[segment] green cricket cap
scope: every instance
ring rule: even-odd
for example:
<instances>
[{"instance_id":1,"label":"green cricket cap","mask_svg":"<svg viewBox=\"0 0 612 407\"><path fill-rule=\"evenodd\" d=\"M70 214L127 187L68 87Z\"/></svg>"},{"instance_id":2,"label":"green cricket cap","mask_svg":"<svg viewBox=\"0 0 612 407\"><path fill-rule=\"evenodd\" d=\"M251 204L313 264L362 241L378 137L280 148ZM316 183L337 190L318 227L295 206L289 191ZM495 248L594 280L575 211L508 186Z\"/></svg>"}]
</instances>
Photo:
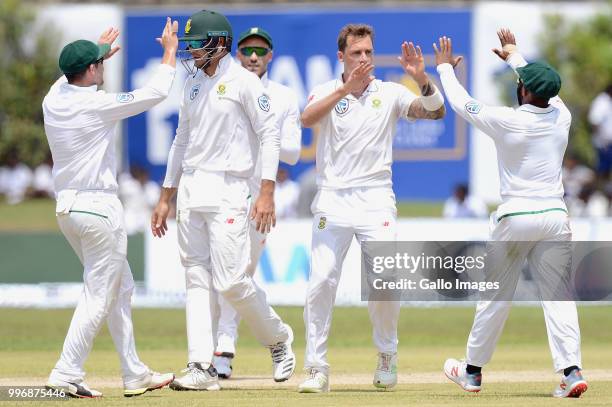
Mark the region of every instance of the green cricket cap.
<instances>
[{"instance_id":1,"label":"green cricket cap","mask_svg":"<svg viewBox=\"0 0 612 407\"><path fill-rule=\"evenodd\" d=\"M184 36L179 38L180 41L188 41L207 40L212 37L224 37L231 38L233 37L231 25L226 17L222 14L208 10L201 10L190 17L185 25Z\"/></svg>"},{"instance_id":2,"label":"green cricket cap","mask_svg":"<svg viewBox=\"0 0 612 407\"><path fill-rule=\"evenodd\" d=\"M61 51L59 59L59 67L64 74L78 73L86 70L89 65L102 58L110 51L110 44L96 44L87 40L77 40L66 45Z\"/></svg>"},{"instance_id":3,"label":"green cricket cap","mask_svg":"<svg viewBox=\"0 0 612 407\"><path fill-rule=\"evenodd\" d=\"M537 96L545 99L549 99L557 95L561 88L561 78L555 69L545 62L534 62L528 64L525 66L517 69L518 74L526 89Z\"/></svg>"},{"instance_id":4,"label":"green cricket cap","mask_svg":"<svg viewBox=\"0 0 612 407\"><path fill-rule=\"evenodd\" d=\"M240 43L247 39L251 37L256 36L261 38L268 43L270 49L273 49L273 42L271 37L269 33L263 29L258 27L253 27L241 33L238 42L238 46L240 46Z\"/></svg>"}]
</instances>

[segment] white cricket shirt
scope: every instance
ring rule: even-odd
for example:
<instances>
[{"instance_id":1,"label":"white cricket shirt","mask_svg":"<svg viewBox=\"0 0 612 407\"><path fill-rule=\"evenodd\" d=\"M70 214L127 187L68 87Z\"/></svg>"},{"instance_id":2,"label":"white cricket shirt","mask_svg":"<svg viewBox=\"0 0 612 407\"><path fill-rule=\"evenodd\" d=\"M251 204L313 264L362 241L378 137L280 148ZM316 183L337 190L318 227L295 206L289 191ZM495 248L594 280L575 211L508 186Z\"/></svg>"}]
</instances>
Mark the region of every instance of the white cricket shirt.
<instances>
[{"instance_id":1,"label":"white cricket shirt","mask_svg":"<svg viewBox=\"0 0 612 407\"><path fill-rule=\"evenodd\" d=\"M299 159L301 151L301 129L300 116L297 97L294 91L287 87L277 82L270 80L267 73L262 76L261 81L270 100L271 108L274 113L280 133L280 160L288 164L292 165L296 164ZM249 182L251 192L254 196L258 194L261 184L261 153L259 156L254 173Z\"/></svg>"},{"instance_id":2,"label":"white cricket shirt","mask_svg":"<svg viewBox=\"0 0 612 407\"><path fill-rule=\"evenodd\" d=\"M63 190L97 190L117 193L116 170L117 165L114 138L117 121L136 115L153 107L167 97L175 75L175 68L162 63L145 87L126 93L108 93L102 90L97 90L97 86L81 87L68 84L65 75L57 80L43 100L44 127L54 162L52 171L56 195Z\"/></svg>"},{"instance_id":3,"label":"white cricket shirt","mask_svg":"<svg viewBox=\"0 0 612 407\"><path fill-rule=\"evenodd\" d=\"M252 177L261 143L262 167L262 179L275 180L279 156L279 130L270 102L259 77L235 62L231 55L227 53L221 60L215 73L210 77L199 69L194 76L189 76L185 83L179 113L179 121L175 138L170 150L164 188L178 187L183 172L200 174L213 173L225 173L242 178Z\"/></svg>"},{"instance_id":4,"label":"white cricket shirt","mask_svg":"<svg viewBox=\"0 0 612 407\"><path fill-rule=\"evenodd\" d=\"M534 211L557 207L566 208L562 198L564 194L561 172L563 157L567 146L569 130L571 122L571 114L559 97L552 98L548 107L542 108L527 104L517 108L488 106L472 98L458 81L450 64L442 64L437 67L448 102L456 113L492 138L496 146L500 181L500 191L503 202L498 209L498 215L519 211ZM514 52L507 62L514 69L528 64L520 54Z\"/></svg>"},{"instance_id":5,"label":"white cricket shirt","mask_svg":"<svg viewBox=\"0 0 612 407\"><path fill-rule=\"evenodd\" d=\"M316 158L317 184L320 189L337 189L359 187L372 187L391 186L392 145L397 123L401 117L406 117L411 103L418 97L401 84L374 79L358 100L351 93L338 102L334 109L319 121L320 128L317 143ZM315 87L309 97L309 105L332 93L343 84L342 79L336 79Z\"/></svg>"}]
</instances>

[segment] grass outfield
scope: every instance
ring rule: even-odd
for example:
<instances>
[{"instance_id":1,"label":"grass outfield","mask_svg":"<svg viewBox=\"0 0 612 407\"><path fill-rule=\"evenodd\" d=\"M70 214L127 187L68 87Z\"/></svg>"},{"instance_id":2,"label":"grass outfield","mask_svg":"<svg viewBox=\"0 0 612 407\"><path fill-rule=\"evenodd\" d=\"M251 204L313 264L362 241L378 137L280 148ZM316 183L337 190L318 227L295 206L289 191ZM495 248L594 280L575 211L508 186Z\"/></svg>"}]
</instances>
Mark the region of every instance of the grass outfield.
<instances>
[{"instance_id":1,"label":"grass outfield","mask_svg":"<svg viewBox=\"0 0 612 407\"><path fill-rule=\"evenodd\" d=\"M0 201L0 232L24 232L59 231L55 217L55 201L47 199L32 200L21 203L17 205L9 205ZM442 213L443 202L398 202L398 216L403 217L440 217Z\"/></svg>"},{"instance_id":2,"label":"grass outfield","mask_svg":"<svg viewBox=\"0 0 612 407\"><path fill-rule=\"evenodd\" d=\"M227 388L220 392L173 392L166 388L135 399L122 399L118 360L105 327L98 337L87 364L88 382L106 394L96 405L184 406L205 404L226 406L247 405L269 406L290 405L330 406L343 405L454 405L535 406L560 405L549 395L558 379L552 372L542 312L539 308L514 307L493 360L483 372L484 390L478 395L464 393L455 385L445 381L440 369L446 357L463 355L467 336L473 317L473 308L404 308L401 315L399 360L400 384L394 391L379 392L370 384L377 354L371 342L371 332L366 308L336 308L328 352L332 369L332 393L324 395L300 395L294 391L303 373L304 332L301 307L278 307L277 312L294 327L296 339L294 346L298 359L298 373L288 383L276 384L270 379L270 354L257 344L252 336L242 326L237 357L234 362L234 379L221 383ZM28 310L0 309L1 326L0 347L0 385L19 384L43 384L59 354L73 310ZM583 361L590 388L579 402L581 406L612 406L612 306L580 307ZM184 310L137 309L134 313L137 346L142 359L156 370L179 372L187 361Z\"/></svg>"}]
</instances>

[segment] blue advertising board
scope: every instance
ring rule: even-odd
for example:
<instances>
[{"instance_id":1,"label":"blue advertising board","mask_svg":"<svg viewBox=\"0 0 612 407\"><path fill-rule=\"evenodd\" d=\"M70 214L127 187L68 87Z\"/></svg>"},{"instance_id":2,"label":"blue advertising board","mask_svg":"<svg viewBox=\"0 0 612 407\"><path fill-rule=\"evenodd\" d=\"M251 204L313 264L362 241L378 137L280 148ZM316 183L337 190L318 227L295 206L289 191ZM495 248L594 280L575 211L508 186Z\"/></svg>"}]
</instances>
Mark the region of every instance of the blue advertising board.
<instances>
[{"instance_id":1,"label":"blue advertising board","mask_svg":"<svg viewBox=\"0 0 612 407\"><path fill-rule=\"evenodd\" d=\"M379 8L348 11L315 9L306 11L230 10L225 12L233 27L235 39L243 31L253 26L264 27L271 35L274 42L274 57L269 67L270 78L291 87L297 94L302 108L312 87L341 75L343 65L337 61L337 36L342 26L348 23L367 23L375 28L375 74L378 79L401 82L418 94L417 86L412 79L405 75L397 60L401 43L405 40L419 44L424 51L428 74L438 84L438 77L435 71L432 44L442 35L452 36L455 53L465 56L457 72L459 79L469 88L468 78L472 42L470 37L472 20L471 10L465 9L448 10L397 8ZM440 200L449 196L455 184L469 182L469 143L466 124L449 110L443 121L400 121L394 143L393 184L398 199ZM186 72L179 64L173 89L168 99L144 114L129 119L125 126L127 163L148 169L153 179L160 180L164 177L167 156L178 120L178 104ZM144 84L161 57L161 48L156 42L165 22L166 14L138 10L126 14L124 42L126 47L125 88L132 89ZM317 133L304 128L302 156L299 163L289 170L294 179L313 166ZM189 15L198 10L175 12L171 17L178 20L182 32Z\"/></svg>"}]
</instances>

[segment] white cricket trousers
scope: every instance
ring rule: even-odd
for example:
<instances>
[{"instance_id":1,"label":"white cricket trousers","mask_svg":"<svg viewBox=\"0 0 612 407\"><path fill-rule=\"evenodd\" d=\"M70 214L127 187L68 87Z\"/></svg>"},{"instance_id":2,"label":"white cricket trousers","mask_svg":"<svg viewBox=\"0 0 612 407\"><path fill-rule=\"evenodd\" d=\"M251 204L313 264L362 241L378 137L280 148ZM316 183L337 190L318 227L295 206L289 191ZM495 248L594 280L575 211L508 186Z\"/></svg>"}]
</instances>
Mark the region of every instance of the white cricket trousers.
<instances>
[{"instance_id":1,"label":"white cricket trousers","mask_svg":"<svg viewBox=\"0 0 612 407\"><path fill-rule=\"evenodd\" d=\"M515 284L510 288L513 294L523 265L526 258L535 277L545 275L552 276L556 273L568 271L555 269L555 261L550 262L545 260L550 256L551 241L571 241L571 231L567 214L561 211L555 210L549 212L534 214L522 214L506 217L498 221L494 212L491 217L491 241L528 242L533 244L521 244L519 250L510 252L506 250L502 253L488 253L501 258L493 260L498 264L504 264L502 272L505 284ZM574 301L541 301L547 330L549 345L552 355L554 370L560 372L573 365L581 367L580 333L576 306ZM478 301L474 322L468 339L466 360L468 364L482 367L490 361L512 305L511 301L490 301ZM563 276L556 276L554 281L560 281Z\"/></svg>"},{"instance_id":2,"label":"white cricket trousers","mask_svg":"<svg viewBox=\"0 0 612 407\"><path fill-rule=\"evenodd\" d=\"M236 354L236 345L238 337L238 328L240 321L240 316L223 296L218 295L218 317L217 336L216 353L227 353ZM249 230L249 259L246 268L246 274L253 278L260 258L265 246L265 241L268 234L257 231L254 223L250 221ZM258 285L253 279L253 284ZM258 286L257 289L263 291Z\"/></svg>"},{"instance_id":3,"label":"white cricket trousers","mask_svg":"<svg viewBox=\"0 0 612 407\"><path fill-rule=\"evenodd\" d=\"M119 356L124 383L127 384L140 379L149 372L149 368L141 362L136 352L131 314L131 296L135 285L127 259L127 238L123 223L123 207L116 195L103 192L85 192L77 195L69 214L58 214L58 223L61 230L84 266L84 287L69 327L60 358L51 374L51 378L71 382L79 382L85 378L84 363L92 348L94 339L105 320Z\"/></svg>"},{"instance_id":4,"label":"white cricket trousers","mask_svg":"<svg viewBox=\"0 0 612 407\"><path fill-rule=\"evenodd\" d=\"M188 349L189 362L211 363L215 347L214 343L216 338L217 293L221 294L246 322L258 341L265 346L275 345L288 339L288 330L274 310L268 305L265 294L245 271L249 260L248 237L249 223L249 189L246 179L231 176L226 173L224 191L214 191L222 195L220 209L214 212L199 211L179 209L177 220L180 258L186 273L186 306Z\"/></svg>"},{"instance_id":5,"label":"white cricket trousers","mask_svg":"<svg viewBox=\"0 0 612 407\"><path fill-rule=\"evenodd\" d=\"M311 265L304 314L306 334L305 369L317 368L328 372L329 366L327 359L327 343L332 320L332 310L344 260L354 236L361 243L365 241L394 241L396 237L396 210L394 193L390 187L371 187L367 188L351 188L335 190L320 189L313 202L312 209L314 216L312 230ZM368 308L373 330L373 341L379 352L392 353L397 351L397 327L400 309L400 301L368 301ZM360 279L360 270L355 270L352 278Z\"/></svg>"}]
</instances>

